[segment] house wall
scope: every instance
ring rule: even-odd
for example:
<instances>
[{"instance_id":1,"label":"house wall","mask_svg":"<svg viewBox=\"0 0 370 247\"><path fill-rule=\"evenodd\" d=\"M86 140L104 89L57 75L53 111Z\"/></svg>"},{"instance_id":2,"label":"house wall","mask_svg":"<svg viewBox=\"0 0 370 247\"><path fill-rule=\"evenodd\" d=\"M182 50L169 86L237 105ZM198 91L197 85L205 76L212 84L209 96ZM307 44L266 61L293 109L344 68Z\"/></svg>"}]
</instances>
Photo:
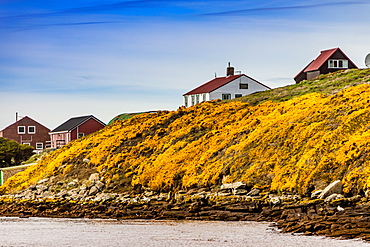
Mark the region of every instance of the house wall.
<instances>
[{"instance_id":1,"label":"house wall","mask_svg":"<svg viewBox=\"0 0 370 247\"><path fill-rule=\"evenodd\" d=\"M320 75L320 71L318 70L314 71L311 71L306 73L306 80L312 80L319 76Z\"/></svg>"},{"instance_id":2,"label":"house wall","mask_svg":"<svg viewBox=\"0 0 370 247\"><path fill-rule=\"evenodd\" d=\"M92 118L91 118L79 126L74 130L76 130L72 136L72 139L77 139L78 135L78 133L82 133L85 135L87 135L95 132L105 127L105 125L104 125Z\"/></svg>"},{"instance_id":3,"label":"house wall","mask_svg":"<svg viewBox=\"0 0 370 247\"><path fill-rule=\"evenodd\" d=\"M189 95L184 96L184 106L188 107L197 104L197 95L198 95L199 99L199 103L210 100L210 94L208 93L202 93L204 94L200 94ZM194 104L193 103L193 98L191 97L194 97Z\"/></svg>"},{"instance_id":4,"label":"house wall","mask_svg":"<svg viewBox=\"0 0 370 247\"><path fill-rule=\"evenodd\" d=\"M243 96L251 94L260 91L264 91L269 89L244 75L240 77L217 89L211 92L210 95L210 100L221 99L222 99L222 94L228 93L231 94L231 99L235 98L236 93L237 94L241 94ZM240 89L239 87L240 83L244 83L248 84L248 89Z\"/></svg>"},{"instance_id":5,"label":"house wall","mask_svg":"<svg viewBox=\"0 0 370 247\"><path fill-rule=\"evenodd\" d=\"M39 123L28 117L25 117L20 120L9 126L2 131L2 137L16 141L21 144L28 143L35 148L37 143L41 143L43 144L43 148L48 148L50 145L50 137L48 133L51 131L47 128ZM25 128L25 133L23 134L18 134L18 127L20 126L24 126ZM35 133L29 133L28 131L28 127L30 126L34 126L35 128Z\"/></svg>"},{"instance_id":6,"label":"house wall","mask_svg":"<svg viewBox=\"0 0 370 247\"><path fill-rule=\"evenodd\" d=\"M326 74L334 72L340 70L344 70L340 68L329 68L328 61L326 61L320 68L320 74ZM347 60L347 59L341 52L337 51L328 59L343 59ZM357 67L349 61L348 62L348 69L352 69Z\"/></svg>"},{"instance_id":7,"label":"house wall","mask_svg":"<svg viewBox=\"0 0 370 247\"><path fill-rule=\"evenodd\" d=\"M51 148L56 149L54 148L58 148L66 144L71 140L69 132L64 132L62 133L56 133L50 134L51 144Z\"/></svg>"}]
</instances>

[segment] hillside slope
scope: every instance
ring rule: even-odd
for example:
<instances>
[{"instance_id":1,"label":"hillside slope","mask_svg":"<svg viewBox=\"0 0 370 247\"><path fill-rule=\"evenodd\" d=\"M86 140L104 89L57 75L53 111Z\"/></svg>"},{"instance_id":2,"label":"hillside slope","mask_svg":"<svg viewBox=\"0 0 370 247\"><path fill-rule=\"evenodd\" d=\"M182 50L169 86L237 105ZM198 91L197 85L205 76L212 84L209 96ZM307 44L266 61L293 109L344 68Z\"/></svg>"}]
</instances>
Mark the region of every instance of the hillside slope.
<instances>
[{"instance_id":1,"label":"hillside slope","mask_svg":"<svg viewBox=\"0 0 370 247\"><path fill-rule=\"evenodd\" d=\"M108 190L117 192L134 188L143 187L159 191L165 191L198 187L216 187L225 182L242 181L250 187L256 187L278 192L286 191L304 194L323 187L334 180L343 180L345 193L357 193L370 187L370 84L370 70L353 70L324 76L318 80L260 93L244 98L240 101L222 102L218 101L208 102L170 112L165 111L139 115L124 121L118 121L98 132L72 142L42 159L37 166L30 167L25 171L14 176L1 187L4 193L25 188L43 178L53 176L55 182L75 179L86 180L91 173L99 172ZM270 93L273 102L263 98ZM290 92L278 97L281 91ZM320 88L320 82L327 85ZM311 93L315 87L317 92Z\"/></svg>"}]
</instances>

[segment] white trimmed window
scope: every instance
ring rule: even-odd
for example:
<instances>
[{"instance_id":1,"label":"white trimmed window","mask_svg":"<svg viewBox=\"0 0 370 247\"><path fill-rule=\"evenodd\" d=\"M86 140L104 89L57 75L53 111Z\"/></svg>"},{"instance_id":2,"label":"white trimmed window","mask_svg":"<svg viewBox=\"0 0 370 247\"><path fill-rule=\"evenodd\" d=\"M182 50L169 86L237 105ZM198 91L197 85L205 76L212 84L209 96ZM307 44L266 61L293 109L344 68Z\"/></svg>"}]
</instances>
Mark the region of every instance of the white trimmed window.
<instances>
[{"instance_id":1,"label":"white trimmed window","mask_svg":"<svg viewBox=\"0 0 370 247\"><path fill-rule=\"evenodd\" d=\"M206 101L206 94L204 92L203 97L203 101Z\"/></svg>"},{"instance_id":2,"label":"white trimmed window","mask_svg":"<svg viewBox=\"0 0 370 247\"><path fill-rule=\"evenodd\" d=\"M196 96L196 103L197 105L200 101L199 102L200 96L198 93Z\"/></svg>"},{"instance_id":3,"label":"white trimmed window","mask_svg":"<svg viewBox=\"0 0 370 247\"><path fill-rule=\"evenodd\" d=\"M24 126L18 126L18 134L25 134L26 132L26 127Z\"/></svg>"},{"instance_id":4,"label":"white trimmed window","mask_svg":"<svg viewBox=\"0 0 370 247\"><path fill-rule=\"evenodd\" d=\"M235 94L235 98L239 98L242 97L242 94Z\"/></svg>"},{"instance_id":5,"label":"white trimmed window","mask_svg":"<svg viewBox=\"0 0 370 247\"><path fill-rule=\"evenodd\" d=\"M31 145L31 144L26 142L25 142L21 144L26 145L32 146Z\"/></svg>"},{"instance_id":6,"label":"white trimmed window","mask_svg":"<svg viewBox=\"0 0 370 247\"><path fill-rule=\"evenodd\" d=\"M222 94L222 100L227 100L231 99L231 94Z\"/></svg>"},{"instance_id":7,"label":"white trimmed window","mask_svg":"<svg viewBox=\"0 0 370 247\"><path fill-rule=\"evenodd\" d=\"M185 94L184 99L185 107L188 107L188 96L186 95Z\"/></svg>"},{"instance_id":8,"label":"white trimmed window","mask_svg":"<svg viewBox=\"0 0 370 247\"><path fill-rule=\"evenodd\" d=\"M35 134L36 132L36 127L34 126L28 126L28 134Z\"/></svg>"},{"instance_id":9,"label":"white trimmed window","mask_svg":"<svg viewBox=\"0 0 370 247\"><path fill-rule=\"evenodd\" d=\"M239 85L239 89L248 89L248 83L240 83Z\"/></svg>"},{"instance_id":10,"label":"white trimmed window","mask_svg":"<svg viewBox=\"0 0 370 247\"><path fill-rule=\"evenodd\" d=\"M84 137L85 134L83 133L78 133L78 138L80 138Z\"/></svg>"},{"instance_id":11,"label":"white trimmed window","mask_svg":"<svg viewBox=\"0 0 370 247\"><path fill-rule=\"evenodd\" d=\"M39 149L43 149L43 143L36 143L36 149L41 150Z\"/></svg>"},{"instance_id":12,"label":"white trimmed window","mask_svg":"<svg viewBox=\"0 0 370 247\"><path fill-rule=\"evenodd\" d=\"M348 60L339 60L332 59L328 60L328 68L341 68L345 69L348 68Z\"/></svg>"},{"instance_id":13,"label":"white trimmed window","mask_svg":"<svg viewBox=\"0 0 370 247\"><path fill-rule=\"evenodd\" d=\"M195 105L195 95L191 95L191 104L192 106Z\"/></svg>"}]
</instances>

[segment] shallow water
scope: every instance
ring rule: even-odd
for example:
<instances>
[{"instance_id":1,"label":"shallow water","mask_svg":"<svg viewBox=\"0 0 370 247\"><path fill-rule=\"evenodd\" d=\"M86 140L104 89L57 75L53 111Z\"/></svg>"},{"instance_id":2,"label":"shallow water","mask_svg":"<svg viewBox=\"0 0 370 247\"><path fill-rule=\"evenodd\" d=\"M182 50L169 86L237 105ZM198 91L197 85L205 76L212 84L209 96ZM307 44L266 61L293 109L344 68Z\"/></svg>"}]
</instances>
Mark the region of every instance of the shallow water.
<instances>
[{"instance_id":1,"label":"shallow water","mask_svg":"<svg viewBox=\"0 0 370 247\"><path fill-rule=\"evenodd\" d=\"M306 236L280 233L274 228L269 227L270 223L250 222L200 221L166 221L144 220L109 220L53 218L26 218L0 217L0 246L263 246L283 247L292 246L308 247L353 246L370 246L370 244L357 240L341 240L312 236Z\"/></svg>"}]
</instances>

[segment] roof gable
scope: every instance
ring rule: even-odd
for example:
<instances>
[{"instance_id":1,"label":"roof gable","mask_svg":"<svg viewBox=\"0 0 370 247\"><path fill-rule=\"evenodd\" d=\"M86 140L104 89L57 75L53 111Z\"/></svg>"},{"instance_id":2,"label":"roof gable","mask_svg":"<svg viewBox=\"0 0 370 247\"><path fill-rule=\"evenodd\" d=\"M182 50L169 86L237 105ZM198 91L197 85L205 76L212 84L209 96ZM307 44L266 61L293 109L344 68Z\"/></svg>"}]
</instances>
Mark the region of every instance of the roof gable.
<instances>
[{"instance_id":1,"label":"roof gable","mask_svg":"<svg viewBox=\"0 0 370 247\"><path fill-rule=\"evenodd\" d=\"M338 51L339 52L351 63L356 67L357 67L348 57L340 48L332 48L334 49L330 49L322 51L321 50L321 54L312 62L307 67L304 71L305 72L319 70L322 65L333 56L334 53Z\"/></svg>"},{"instance_id":2,"label":"roof gable","mask_svg":"<svg viewBox=\"0 0 370 247\"><path fill-rule=\"evenodd\" d=\"M246 74L241 74L239 75L233 75L225 77L218 77L184 94L183 96L187 95L200 94L205 93L209 93L231 82L240 77L244 76L267 88L270 89L269 87L248 76L244 75Z\"/></svg>"},{"instance_id":3,"label":"roof gable","mask_svg":"<svg viewBox=\"0 0 370 247\"><path fill-rule=\"evenodd\" d=\"M24 117L10 125L3 129L4 130L5 130L14 125L18 125L20 123L24 122L26 120L30 120L30 121L35 123L49 130L50 129L46 127L33 119L27 116Z\"/></svg>"},{"instance_id":4,"label":"roof gable","mask_svg":"<svg viewBox=\"0 0 370 247\"><path fill-rule=\"evenodd\" d=\"M100 123L105 126L105 124L98 119L93 116L94 115L91 115L87 116L75 117L68 120L62 124L57 127L53 130L50 132L59 132L70 131L74 129L82 124L88 120L92 118L99 122Z\"/></svg>"}]
</instances>

